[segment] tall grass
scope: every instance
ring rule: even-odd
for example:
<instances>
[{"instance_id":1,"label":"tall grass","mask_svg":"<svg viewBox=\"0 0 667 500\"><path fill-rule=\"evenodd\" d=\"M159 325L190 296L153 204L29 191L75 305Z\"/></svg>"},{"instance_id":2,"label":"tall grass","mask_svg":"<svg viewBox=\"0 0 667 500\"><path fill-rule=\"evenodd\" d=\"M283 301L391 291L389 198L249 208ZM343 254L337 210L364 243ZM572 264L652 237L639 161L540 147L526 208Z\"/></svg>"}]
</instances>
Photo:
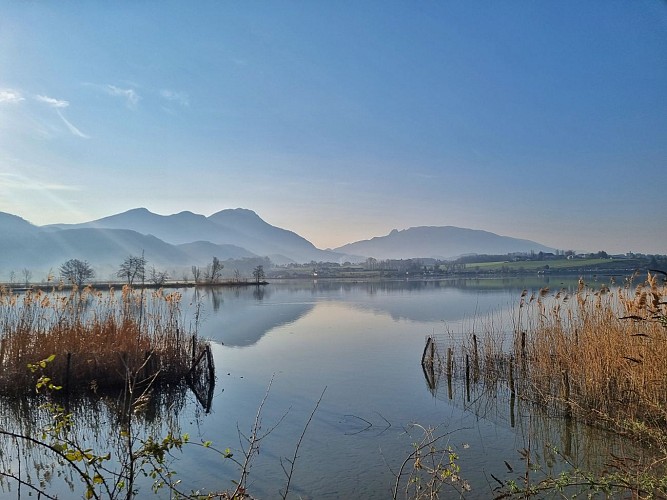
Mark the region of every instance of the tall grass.
<instances>
[{"instance_id":1,"label":"tall grass","mask_svg":"<svg viewBox=\"0 0 667 500\"><path fill-rule=\"evenodd\" d=\"M135 290L126 286L119 292L112 289L105 293L88 288L65 291L54 288L50 293L38 290L18 294L6 289L0 289L0 389L4 392L25 392L35 387L35 375L27 371L27 365L55 354L55 359L46 366L42 374L68 389L90 388L94 390L124 386L128 381L128 377L134 377L133 382L150 381L178 381L189 371L194 351L202 349L202 342L184 328L180 305L181 295L177 292L166 294L160 289L155 291Z\"/></svg>"},{"instance_id":2,"label":"tall grass","mask_svg":"<svg viewBox=\"0 0 667 500\"><path fill-rule=\"evenodd\" d=\"M572 295L564 291L551 295L546 290L528 299L522 295L520 307L523 318L519 320L513 356L523 364L522 389L524 396L547 405L557 406L591 422L607 419L613 422L634 421L663 429L667 428L667 330L663 321L667 313L667 287L649 274L647 281L633 288L629 285L610 288L604 285L594 291L580 281L578 290Z\"/></svg>"}]
</instances>

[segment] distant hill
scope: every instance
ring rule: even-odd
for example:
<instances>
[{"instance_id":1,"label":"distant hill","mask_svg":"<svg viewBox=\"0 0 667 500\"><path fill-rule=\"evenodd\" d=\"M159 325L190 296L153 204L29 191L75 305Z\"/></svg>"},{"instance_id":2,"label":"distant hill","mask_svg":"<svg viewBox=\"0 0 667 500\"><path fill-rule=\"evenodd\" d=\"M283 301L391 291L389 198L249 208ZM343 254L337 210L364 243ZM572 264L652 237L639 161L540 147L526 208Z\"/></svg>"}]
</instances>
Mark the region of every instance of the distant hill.
<instances>
[{"instance_id":1,"label":"distant hill","mask_svg":"<svg viewBox=\"0 0 667 500\"><path fill-rule=\"evenodd\" d=\"M58 224L45 227L50 229L85 228L129 229L142 234L149 234L175 245L185 244L200 241L206 241L218 245L232 245L243 248L250 253L262 257L267 256L277 263L320 261L337 261L342 257L333 252L318 249L306 239L291 231L273 226L264 221L253 211L245 209L226 209L207 217L186 211L166 216L155 214L144 208L139 208L86 223L71 225Z\"/></svg>"},{"instance_id":2,"label":"distant hill","mask_svg":"<svg viewBox=\"0 0 667 500\"><path fill-rule=\"evenodd\" d=\"M222 260L235 259L239 268L266 257L276 264L328 261L341 263L346 260L358 262L368 257L380 259L435 258L454 258L467 254L505 254L513 252L548 251L552 249L531 241L518 239L483 231L452 227L416 227L400 231L394 230L388 235L345 245L334 250L322 250L294 232L270 225L251 210L243 209L222 210L208 217L186 211L171 215L157 215L142 207L81 224L57 224L39 227L17 216L0 212L0 280L7 279L13 270L15 276L25 268L35 272L34 279L40 280L50 271L57 274L59 266L67 260L74 258L88 261L102 280L112 277L126 256L144 254L151 266L185 275L193 265L204 266L215 256Z\"/></svg>"},{"instance_id":3,"label":"distant hill","mask_svg":"<svg viewBox=\"0 0 667 500\"><path fill-rule=\"evenodd\" d=\"M195 242L177 245L177 247L195 261L207 261L211 259L211 256L217 256L223 260L230 259L239 259L256 257L258 256L241 247L234 245L225 244L221 245L216 244L206 241L197 241Z\"/></svg>"},{"instance_id":4,"label":"distant hill","mask_svg":"<svg viewBox=\"0 0 667 500\"><path fill-rule=\"evenodd\" d=\"M527 252L534 251L553 252L553 249L532 241L503 236L486 231L447 226L438 227L430 226L420 226L399 231L395 229L387 235L344 245L333 250L340 253L361 255L378 259L390 259L427 258L451 259L468 254L504 254L516 252Z\"/></svg>"}]
</instances>

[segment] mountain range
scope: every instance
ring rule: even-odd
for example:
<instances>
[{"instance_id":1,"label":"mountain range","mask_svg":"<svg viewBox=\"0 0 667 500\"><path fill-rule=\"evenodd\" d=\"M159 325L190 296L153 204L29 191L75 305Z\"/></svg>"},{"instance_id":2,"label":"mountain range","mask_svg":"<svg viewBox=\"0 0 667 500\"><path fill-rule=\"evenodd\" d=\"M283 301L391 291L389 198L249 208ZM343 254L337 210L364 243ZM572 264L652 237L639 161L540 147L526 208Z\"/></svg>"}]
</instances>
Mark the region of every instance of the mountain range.
<instances>
[{"instance_id":1,"label":"mountain range","mask_svg":"<svg viewBox=\"0 0 667 500\"><path fill-rule=\"evenodd\" d=\"M222 260L267 257L275 264L318 262L362 261L368 257L379 259L400 259L426 257L449 259L468 254L552 251L552 249L535 242L498 235L490 232L453 227L415 227L400 231L394 230L388 235L352 243L333 249L319 250L309 241L294 232L268 224L250 209L224 209L207 217L186 211L171 215L158 215L142 207L81 224L58 224L36 226L17 216L0 212L0 279L6 279L10 272L25 269L40 271L57 270L62 263L71 258L86 260L96 269L99 278L111 276L127 255L145 255L150 265L165 269L189 269L193 265L206 265L215 256Z\"/></svg>"}]
</instances>

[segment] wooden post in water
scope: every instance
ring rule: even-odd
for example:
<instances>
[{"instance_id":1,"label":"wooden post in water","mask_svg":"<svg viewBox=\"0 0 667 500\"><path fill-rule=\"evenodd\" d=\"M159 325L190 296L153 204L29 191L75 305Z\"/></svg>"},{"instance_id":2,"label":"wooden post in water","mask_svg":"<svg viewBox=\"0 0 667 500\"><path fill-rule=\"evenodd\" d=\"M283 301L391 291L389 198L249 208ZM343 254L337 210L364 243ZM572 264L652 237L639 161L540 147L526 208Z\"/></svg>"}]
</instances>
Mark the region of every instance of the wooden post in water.
<instances>
[{"instance_id":1,"label":"wooden post in water","mask_svg":"<svg viewBox=\"0 0 667 500\"><path fill-rule=\"evenodd\" d=\"M71 359L72 355L71 352L67 352L66 364L65 385L65 391L68 395L70 388L70 379Z\"/></svg>"},{"instance_id":2,"label":"wooden post in water","mask_svg":"<svg viewBox=\"0 0 667 500\"><path fill-rule=\"evenodd\" d=\"M526 357L526 333L527 332L523 331L521 333L521 354L523 359L527 358Z\"/></svg>"},{"instance_id":3,"label":"wooden post in water","mask_svg":"<svg viewBox=\"0 0 667 500\"><path fill-rule=\"evenodd\" d=\"M569 374L566 368L562 370L563 390L563 394L565 401L566 408L565 409L566 414L566 418L571 418L572 414L572 407L570 399L570 389Z\"/></svg>"},{"instance_id":4,"label":"wooden post in water","mask_svg":"<svg viewBox=\"0 0 667 500\"><path fill-rule=\"evenodd\" d=\"M522 330L521 335L521 364L522 376L525 377L526 368L527 364L526 341L526 332Z\"/></svg>"},{"instance_id":5,"label":"wooden post in water","mask_svg":"<svg viewBox=\"0 0 667 500\"><path fill-rule=\"evenodd\" d=\"M513 429L515 425L515 385L514 376L513 357L510 356L509 360L509 364L508 383L510 391L510 424Z\"/></svg>"},{"instance_id":6,"label":"wooden post in water","mask_svg":"<svg viewBox=\"0 0 667 500\"><path fill-rule=\"evenodd\" d=\"M192 337L192 347L191 351L192 357L191 367L193 367L195 363L196 353L196 334L193 334Z\"/></svg>"},{"instance_id":7,"label":"wooden post in water","mask_svg":"<svg viewBox=\"0 0 667 500\"><path fill-rule=\"evenodd\" d=\"M466 385L467 401L470 402L470 371L469 360L469 356L467 353L465 359L466 381Z\"/></svg>"},{"instance_id":8,"label":"wooden post in water","mask_svg":"<svg viewBox=\"0 0 667 500\"><path fill-rule=\"evenodd\" d=\"M449 347L447 353L447 376L448 392L448 396L450 400L453 398L452 383L453 361L453 352L451 347Z\"/></svg>"},{"instance_id":9,"label":"wooden post in water","mask_svg":"<svg viewBox=\"0 0 667 500\"><path fill-rule=\"evenodd\" d=\"M431 363L434 364L435 360L435 343L433 340L433 338L429 337L430 341L431 341L430 348L430 355Z\"/></svg>"},{"instance_id":10,"label":"wooden post in water","mask_svg":"<svg viewBox=\"0 0 667 500\"><path fill-rule=\"evenodd\" d=\"M473 381L477 382L479 378L479 369L478 348L477 337L474 333L473 338Z\"/></svg>"},{"instance_id":11,"label":"wooden post in water","mask_svg":"<svg viewBox=\"0 0 667 500\"><path fill-rule=\"evenodd\" d=\"M449 347L447 353L447 375L451 380L453 369L453 352L451 347Z\"/></svg>"}]
</instances>

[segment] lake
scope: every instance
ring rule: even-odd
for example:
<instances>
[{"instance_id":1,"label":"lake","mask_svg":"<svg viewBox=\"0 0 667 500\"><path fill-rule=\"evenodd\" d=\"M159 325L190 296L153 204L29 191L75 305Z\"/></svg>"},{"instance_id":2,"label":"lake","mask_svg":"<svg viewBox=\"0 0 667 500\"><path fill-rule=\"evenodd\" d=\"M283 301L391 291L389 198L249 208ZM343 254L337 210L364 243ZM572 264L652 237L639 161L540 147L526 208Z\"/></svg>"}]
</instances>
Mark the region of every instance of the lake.
<instances>
[{"instance_id":1,"label":"lake","mask_svg":"<svg viewBox=\"0 0 667 500\"><path fill-rule=\"evenodd\" d=\"M541 415L516 401L509 407L507 393L487 394L475 391L469 400L460 382L455 384L451 399L445 389L428 387L420 361L427 336L436 335L455 343L475 332L481 339L488 331L511 335L512 323L522 289L537 291L543 287L576 289L576 280L547 277L494 280L404 281L361 283L326 281L275 283L260 287L182 289L185 319L194 324L199 303L199 332L212 341L217 378L210 411L206 413L191 393L172 420L196 442L210 441L220 449L230 448L236 458L241 458L242 434L248 436L262 401L260 434L270 431L261 441L259 454L254 457L248 478L248 491L259 498L279 498L287 482L281 464L288 466L304 428L320 397L321 401L301 442L290 487L290 498L391 498L398 469L424 435L419 426L436 428L436 435L447 435L447 443L457 453L461 479L454 484L460 489L466 484L465 498L490 498L498 484L495 479L519 478L526 470L517 450L528 448L540 450L552 445L581 465L593 465L610 449L626 446L602 434L561 419ZM230 489L240 473L237 466L210 450L187 445L182 452L176 452L171 465L183 482L182 491ZM543 465L555 472L561 466L557 455L542 454ZM15 498L16 486L8 491L5 483L5 498ZM442 497L457 497L456 489L446 489ZM143 484L141 497L150 496L150 487Z\"/></svg>"}]
</instances>

